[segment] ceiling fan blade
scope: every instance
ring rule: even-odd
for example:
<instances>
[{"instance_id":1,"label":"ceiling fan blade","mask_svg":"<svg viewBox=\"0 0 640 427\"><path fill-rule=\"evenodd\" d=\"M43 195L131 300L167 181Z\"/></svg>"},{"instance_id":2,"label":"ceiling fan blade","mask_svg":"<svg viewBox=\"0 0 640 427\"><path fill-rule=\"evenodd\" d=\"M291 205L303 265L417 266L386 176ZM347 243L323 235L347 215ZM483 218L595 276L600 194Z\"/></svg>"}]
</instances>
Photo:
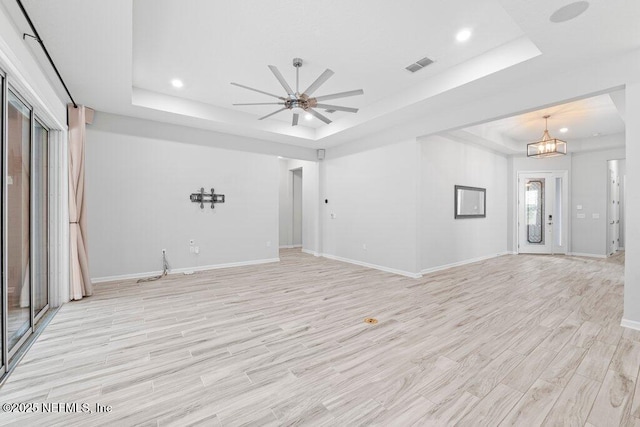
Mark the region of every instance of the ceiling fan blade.
<instances>
[{"instance_id":1,"label":"ceiling fan blade","mask_svg":"<svg viewBox=\"0 0 640 427\"><path fill-rule=\"evenodd\" d=\"M231 105L237 106L256 105L283 105L286 103L282 102L275 102L271 103L236 103Z\"/></svg>"},{"instance_id":2,"label":"ceiling fan blade","mask_svg":"<svg viewBox=\"0 0 640 427\"><path fill-rule=\"evenodd\" d=\"M294 112L292 122L292 126L294 126L298 125L299 114L295 113Z\"/></svg>"},{"instance_id":3,"label":"ceiling fan blade","mask_svg":"<svg viewBox=\"0 0 640 427\"><path fill-rule=\"evenodd\" d=\"M262 117L257 120L262 120L269 117L274 115L278 113L287 109L286 107L285 107Z\"/></svg>"},{"instance_id":4,"label":"ceiling fan blade","mask_svg":"<svg viewBox=\"0 0 640 427\"><path fill-rule=\"evenodd\" d=\"M323 115L319 113L311 108L308 108L306 111L322 121L327 124L330 124L332 121Z\"/></svg>"},{"instance_id":5,"label":"ceiling fan blade","mask_svg":"<svg viewBox=\"0 0 640 427\"><path fill-rule=\"evenodd\" d=\"M331 105L327 104L316 104L316 108L322 108L327 110L346 111L344 112L356 113L358 112L358 108L347 107Z\"/></svg>"},{"instance_id":6,"label":"ceiling fan blade","mask_svg":"<svg viewBox=\"0 0 640 427\"><path fill-rule=\"evenodd\" d=\"M268 66L276 78L280 83L285 90L287 94L292 95L295 93L293 91L286 81L282 75L276 67L272 65Z\"/></svg>"},{"instance_id":7,"label":"ceiling fan blade","mask_svg":"<svg viewBox=\"0 0 640 427\"><path fill-rule=\"evenodd\" d=\"M360 95L364 94L364 91L362 89L344 92L315 97L316 101L318 101L334 99L353 96Z\"/></svg>"},{"instance_id":8,"label":"ceiling fan blade","mask_svg":"<svg viewBox=\"0 0 640 427\"><path fill-rule=\"evenodd\" d=\"M230 84L243 88L260 93L274 97L279 99L283 100L286 98L273 94L257 89L253 88L240 84L232 82Z\"/></svg>"},{"instance_id":9,"label":"ceiling fan blade","mask_svg":"<svg viewBox=\"0 0 640 427\"><path fill-rule=\"evenodd\" d=\"M333 70L327 69L303 92L303 93L309 96L316 90L334 74Z\"/></svg>"}]
</instances>

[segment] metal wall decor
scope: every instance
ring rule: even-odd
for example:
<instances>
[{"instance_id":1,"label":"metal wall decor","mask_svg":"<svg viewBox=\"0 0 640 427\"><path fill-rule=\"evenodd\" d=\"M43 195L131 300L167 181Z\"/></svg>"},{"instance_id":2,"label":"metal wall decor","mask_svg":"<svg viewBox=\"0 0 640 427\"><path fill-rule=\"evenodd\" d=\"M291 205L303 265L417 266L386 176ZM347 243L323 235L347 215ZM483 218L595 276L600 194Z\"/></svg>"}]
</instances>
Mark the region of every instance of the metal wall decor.
<instances>
[{"instance_id":1,"label":"metal wall decor","mask_svg":"<svg viewBox=\"0 0 640 427\"><path fill-rule=\"evenodd\" d=\"M215 194L213 187L210 193L205 193L204 188L201 188L199 193L192 193L190 196L190 201L196 203L200 203L201 209L204 209L204 203L211 203L211 209L214 209L216 203L225 203L225 194Z\"/></svg>"}]
</instances>

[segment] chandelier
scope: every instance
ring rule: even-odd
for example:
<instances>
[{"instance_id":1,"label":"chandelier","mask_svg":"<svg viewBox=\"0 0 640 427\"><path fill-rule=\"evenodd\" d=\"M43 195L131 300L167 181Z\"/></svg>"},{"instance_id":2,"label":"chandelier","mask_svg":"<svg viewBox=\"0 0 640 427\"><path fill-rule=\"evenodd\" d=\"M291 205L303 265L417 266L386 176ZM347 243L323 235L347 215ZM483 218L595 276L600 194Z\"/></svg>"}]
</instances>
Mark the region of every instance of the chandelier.
<instances>
[{"instance_id":1,"label":"chandelier","mask_svg":"<svg viewBox=\"0 0 640 427\"><path fill-rule=\"evenodd\" d=\"M551 115L546 115L542 117L545 119L545 129L541 140L527 144L527 157L543 158L564 155L567 153L567 145L566 141L551 137L547 128L547 122Z\"/></svg>"}]
</instances>

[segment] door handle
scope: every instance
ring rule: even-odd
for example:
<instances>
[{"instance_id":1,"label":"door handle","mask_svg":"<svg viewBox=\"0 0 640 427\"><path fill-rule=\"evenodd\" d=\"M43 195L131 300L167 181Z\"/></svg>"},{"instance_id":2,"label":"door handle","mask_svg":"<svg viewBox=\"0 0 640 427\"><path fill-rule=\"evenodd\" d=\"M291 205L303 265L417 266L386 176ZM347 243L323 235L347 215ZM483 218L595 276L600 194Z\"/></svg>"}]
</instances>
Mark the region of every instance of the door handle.
<instances>
[{"instance_id":1,"label":"door handle","mask_svg":"<svg viewBox=\"0 0 640 427\"><path fill-rule=\"evenodd\" d=\"M611 221L610 224L611 225L615 224L615 221Z\"/></svg>"}]
</instances>

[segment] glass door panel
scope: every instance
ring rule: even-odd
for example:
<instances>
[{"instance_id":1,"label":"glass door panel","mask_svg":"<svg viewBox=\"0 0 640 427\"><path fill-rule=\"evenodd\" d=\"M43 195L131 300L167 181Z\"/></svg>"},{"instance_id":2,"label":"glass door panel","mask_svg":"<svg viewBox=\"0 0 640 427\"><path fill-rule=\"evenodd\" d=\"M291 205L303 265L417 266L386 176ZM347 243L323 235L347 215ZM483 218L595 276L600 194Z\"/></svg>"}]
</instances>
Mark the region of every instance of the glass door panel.
<instances>
[{"instance_id":1,"label":"glass door panel","mask_svg":"<svg viewBox=\"0 0 640 427\"><path fill-rule=\"evenodd\" d=\"M33 251L33 270L34 314L36 318L48 305L48 214L47 208L48 204L48 184L47 180L48 160L48 130L35 119L34 128L34 136L32 148L34 152L33 186L33 204L34 202L32 235Z\"/></svg>"},{"instance_id":2,"label":"glass door panel","mask_svg":"<svg viewBox=\"0 0 640 427\"><path fill-rule=\"evenodd\" d=\"M20 342L21 338L27 334L31 327L31 312L30 267L29 263L30 253L30 165L31 161L30 152L31 113L28 107L16 96L8 90L7 114L6 169L4 177L6 181L6 202L5 211L7 227L5 231L6 247L6 267L7 303L8 310L7 317L7 343L9 351Z\"/></svg>"},{"instance_id":3,"label":"glass door panel","mask_svg":"<svg viewBox=\"0 0 640 427\"><path fill-rule=\"evenodd\" d=\"M5 359L4 355L6 338L5 335L5 319L4 315L5 305L4 279L5 275L4 272L5 268L4 261L4 241L5 237L4 222L2 222L2 244L0 247L0 263L2 270L2 281L0 281L0 374L5 372ZM4 146L3 142L4 136L4 121L5 115L4 102L5 84L4 77L0 75L0 147L2 147L2 160L0 168L2 172L2 185L4 186L5 182L4 169ZM0 192L2 196L2 213L4 210L4 191ZM5 221L3 217L1 221ZM0 212L0 218L2 215Z\"/></svg>"},{"instance_id":4,"label":"glass door panel","mask_svg":"<svg viewBox=\"0 0 640 427\"><path fill-rule=\"evenodd\" d=\"M526 220L526 228L527 242L531 244L540 244L544 245L545 241L544 212L545 212L544 199L544 193L545 181L543 177L540 179L527 179L525 185L525 198Z\"/></svg>"}]
</instances>

